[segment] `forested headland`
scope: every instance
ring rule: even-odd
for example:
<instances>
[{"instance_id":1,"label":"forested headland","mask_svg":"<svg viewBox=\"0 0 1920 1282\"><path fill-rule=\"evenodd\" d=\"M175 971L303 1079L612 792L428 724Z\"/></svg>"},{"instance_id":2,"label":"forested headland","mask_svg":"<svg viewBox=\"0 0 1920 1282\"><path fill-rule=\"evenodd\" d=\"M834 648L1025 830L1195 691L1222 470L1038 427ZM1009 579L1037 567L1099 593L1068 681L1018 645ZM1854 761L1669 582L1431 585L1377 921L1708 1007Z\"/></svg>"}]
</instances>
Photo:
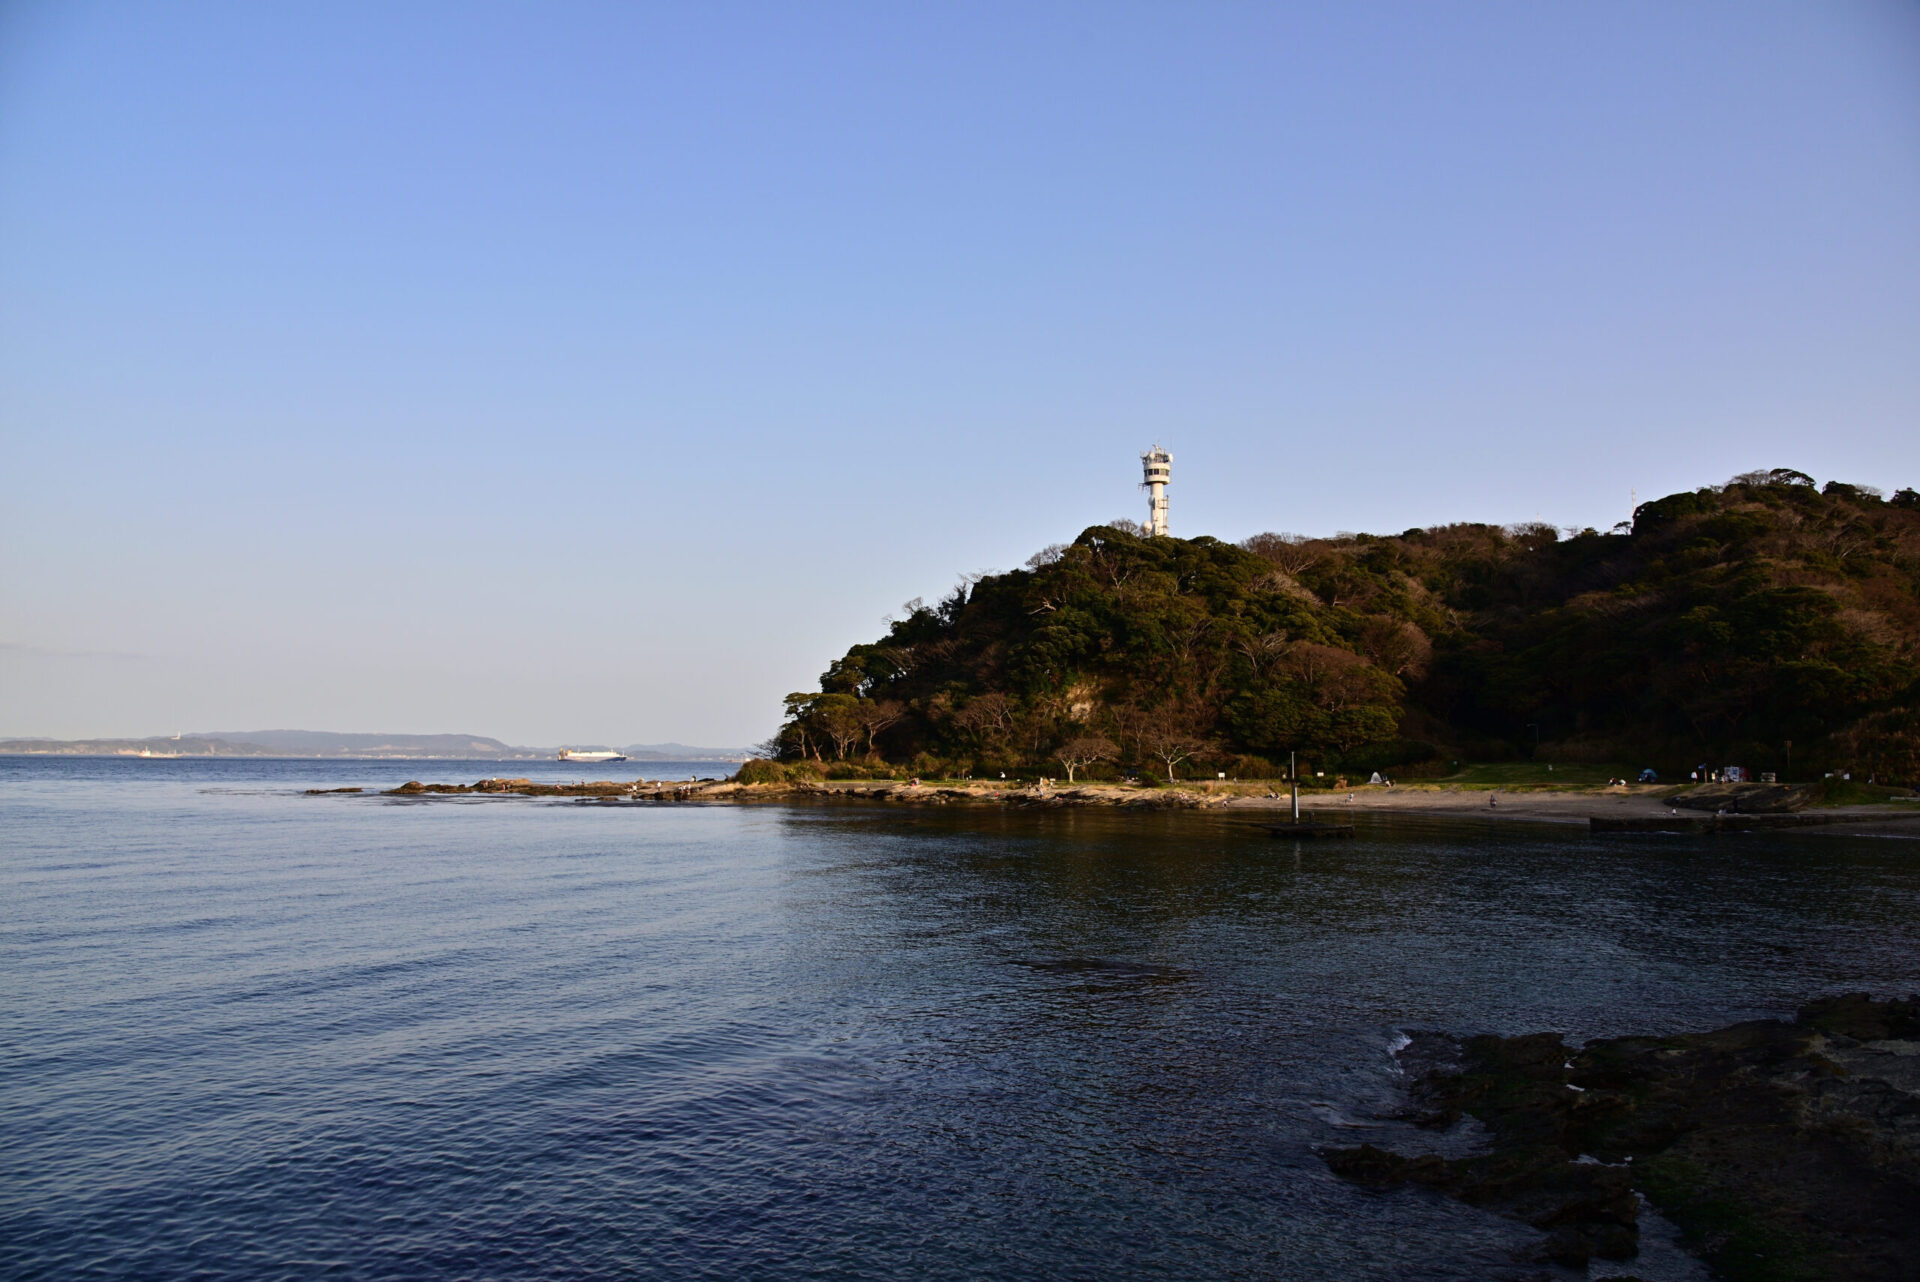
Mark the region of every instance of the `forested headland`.
<instances>
[{"instance_id":1,"label":"forested headland","mask_svg":"<svg viewBox=\"0 0 1920 1282\"><path fill-rule=\"evenodd\" d=\"M1438 775L1464 760L1619 761L1683 770L1702 760L1803 777L1832 768L1920 784L1920 493L1875 491L1778 468L1646 503L1612 532L1466 523L1380 535L1147 538L1129 521L1094 527L1033 557L1024 569L965 580L936 605L913 602L879 640L855 646L828 666L817 691L792 694L769 761L750 773L778 778L785 762L837 776L903 769L922 775L1275 776L1295 752L1303 770Z\"/></svg>"}]
</instances>

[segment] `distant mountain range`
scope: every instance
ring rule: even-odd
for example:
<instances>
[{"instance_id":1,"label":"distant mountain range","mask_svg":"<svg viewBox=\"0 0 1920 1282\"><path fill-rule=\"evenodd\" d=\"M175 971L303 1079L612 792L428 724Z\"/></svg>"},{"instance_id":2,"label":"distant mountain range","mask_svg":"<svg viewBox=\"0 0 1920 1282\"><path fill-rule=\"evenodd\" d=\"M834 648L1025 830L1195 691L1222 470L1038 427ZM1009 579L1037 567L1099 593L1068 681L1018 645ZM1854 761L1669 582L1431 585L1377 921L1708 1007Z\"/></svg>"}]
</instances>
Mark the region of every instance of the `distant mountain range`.
<instances>
[{"instance_id":1,"label":"distant mountain range","mask_svg":"<svg viewBox=\"0 0 1920 1282\"><path fill-rule=\"evenodd\" d=\"M290 730L269 730L249 732L211 732L205 736L208 741L256 746L274 755L301 757L413 757L505 759L551 755L537 748L515 747L490 737L454 734L420 735L343 733Z\"/></svg>"},{"instance_id":2,"label":"distant mountain range","mask_svg":"<svg viewBox=\"0 0 1920 1282\"><path fill-rule=\"evenodd\" d=\"M454 734L419 735L336 733L294 730L183 734L179 737L68 739L21 738L0 740L0 754L19 755L235 756L252 757L521 760L553 758L558 749L509 745L492 737ZM740 760L750 755L743 749L706 748L676 743L635 744L617 750L639 760ZM597 748L602 745L570 744L575 749Z\"/></svg>"}]
</instances>

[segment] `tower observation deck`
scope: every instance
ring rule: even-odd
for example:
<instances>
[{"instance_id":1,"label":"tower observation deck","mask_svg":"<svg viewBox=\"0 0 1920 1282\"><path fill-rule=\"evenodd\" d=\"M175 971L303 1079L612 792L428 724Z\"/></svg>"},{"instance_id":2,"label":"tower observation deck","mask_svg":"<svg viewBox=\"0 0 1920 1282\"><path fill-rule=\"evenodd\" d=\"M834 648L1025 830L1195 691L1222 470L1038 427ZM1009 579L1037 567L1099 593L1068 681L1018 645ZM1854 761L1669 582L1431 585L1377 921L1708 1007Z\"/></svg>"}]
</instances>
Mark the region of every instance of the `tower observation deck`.
<instances>
[{"instance_id":1,"label":"tower observation deck","mask_svg":"<svg viewBox=\"0 0 1920 1282\"><path fill-rule=\"evenodd\" d=\"M1151 536L1163 537L1168 535L1168 501L1165 488L1170 484L1172 456L1157 444L1141 456L1143 467L1143 487L1149 491L1149 517L1146 528Z\"/></svg>"}]
</instances>

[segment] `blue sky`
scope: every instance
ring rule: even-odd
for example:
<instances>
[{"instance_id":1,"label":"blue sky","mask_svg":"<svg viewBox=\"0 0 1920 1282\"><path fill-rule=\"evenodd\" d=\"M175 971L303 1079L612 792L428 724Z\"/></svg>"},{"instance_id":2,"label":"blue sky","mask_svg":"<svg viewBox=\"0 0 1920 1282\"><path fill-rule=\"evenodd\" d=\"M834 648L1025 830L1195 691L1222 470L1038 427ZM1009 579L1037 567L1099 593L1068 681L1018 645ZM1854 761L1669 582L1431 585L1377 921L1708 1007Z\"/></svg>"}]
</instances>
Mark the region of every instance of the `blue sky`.
<instances>
[{"instance_id":1,"label":"blue sky","mask_svg":"<svg viewBox=\"0 0 1920 1282\"><path fill-rule=\"evenodd\" d=\"M780 701L895 608L1117 515L1141 516L1138 453L1157 440L1173 450L1175 534L1391 530L1463 519L1610 526L1641 499L1775 465L1892 489L1920 481L1920 6L1902 3L1216 4L116 4L14 0L0 22L0 734L134 734L267 727L495 734L517 742L754 741L774 729Z\"/></svg>"}]
</instances>

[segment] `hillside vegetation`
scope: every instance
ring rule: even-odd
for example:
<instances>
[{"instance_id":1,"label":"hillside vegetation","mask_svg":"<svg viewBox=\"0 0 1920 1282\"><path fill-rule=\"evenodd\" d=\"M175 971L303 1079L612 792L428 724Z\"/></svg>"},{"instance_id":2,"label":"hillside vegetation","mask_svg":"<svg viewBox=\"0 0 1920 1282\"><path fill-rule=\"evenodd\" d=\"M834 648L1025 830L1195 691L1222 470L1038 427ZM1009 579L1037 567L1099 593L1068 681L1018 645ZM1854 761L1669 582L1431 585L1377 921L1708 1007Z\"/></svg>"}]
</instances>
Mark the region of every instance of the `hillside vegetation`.
<instances>
[{"instance_id":1,"label":"hillside vegetation","mask_svg":"<svg viewBox=\"0 0 1920 1282\"><path fill-rule=\"evenodd\" d=\"M1779 469L1647 503L1613 532L1468 524L1325 539L1266 533L1234 545L1210 538L1146 538L1127 522L1095 527L1034 557L1025 569L968 580L935 606L915 602L875 643L856 645L823 673L819 691L792 695L775 747L783 760L904 765L920 773L1268 773L1292 751L1313 768L1441 773L1454 760L1548 759L1645 762L1670 769L1707 761L1806 774L1835 767L1910 782L1920 781L1920 494L1905 489L1886 500L1873 491Z\"/></svg>"}]
</instances>

